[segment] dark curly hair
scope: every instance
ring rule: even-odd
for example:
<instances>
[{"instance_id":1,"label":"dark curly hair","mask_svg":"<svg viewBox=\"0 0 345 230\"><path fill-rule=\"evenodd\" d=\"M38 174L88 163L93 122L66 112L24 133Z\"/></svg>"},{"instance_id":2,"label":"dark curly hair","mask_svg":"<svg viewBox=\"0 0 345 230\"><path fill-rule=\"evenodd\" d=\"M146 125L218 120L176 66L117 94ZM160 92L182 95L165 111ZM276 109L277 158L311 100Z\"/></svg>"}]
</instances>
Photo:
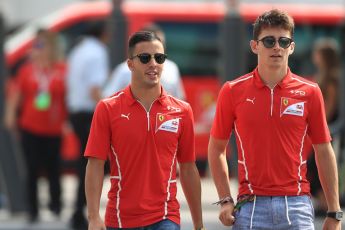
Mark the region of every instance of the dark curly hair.
<instances>
[{"instance_id":1,"label":"dark curly hair","mask_svg":"<svg viewBox=\"0 0 345 230\"><path fill-rule=\"evenodd\" d=\"M253 38L254 40L258 40L258 38L262 30L266 28L281 28L290 32L291 36L291 38L293 38L294 32L294 22L291 16L290 16L286 13L277 9L273 9L271 10L266 12L259 16L256 20L253 25Z\"/></svg>"}]
</instances>

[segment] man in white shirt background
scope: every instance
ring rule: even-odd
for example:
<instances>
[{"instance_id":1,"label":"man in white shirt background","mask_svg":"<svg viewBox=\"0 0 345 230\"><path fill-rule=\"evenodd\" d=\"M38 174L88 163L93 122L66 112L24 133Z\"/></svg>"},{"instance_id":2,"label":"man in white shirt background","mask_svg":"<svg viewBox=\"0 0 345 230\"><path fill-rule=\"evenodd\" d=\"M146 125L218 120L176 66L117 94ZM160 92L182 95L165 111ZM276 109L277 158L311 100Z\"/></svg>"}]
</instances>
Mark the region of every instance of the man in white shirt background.
<instances>
[{"instance_id":1,"label":"man in white shirt background","mask_svg":"<svg viewBox=\"0 0 345 230\"><path fill-rule=\"evenodd\" d=\"M97 103L102 97L102 89L108 77L109 71L109 58L106 44L108 40L107 25L105 21L96 21L90 23L86 35L72 50L68 58L67 89L67 103L69 114L69 119L74 131L80 142L80 156L77 163L77 167L79 182L74 213L71 222L72 228L77 230L82 229L87 229L87 221L84 212L86 206L85 189L84 177L85 179L85 170L87 161L83 156L89 133L94 110Z\"/></svg>"}]
</instances>

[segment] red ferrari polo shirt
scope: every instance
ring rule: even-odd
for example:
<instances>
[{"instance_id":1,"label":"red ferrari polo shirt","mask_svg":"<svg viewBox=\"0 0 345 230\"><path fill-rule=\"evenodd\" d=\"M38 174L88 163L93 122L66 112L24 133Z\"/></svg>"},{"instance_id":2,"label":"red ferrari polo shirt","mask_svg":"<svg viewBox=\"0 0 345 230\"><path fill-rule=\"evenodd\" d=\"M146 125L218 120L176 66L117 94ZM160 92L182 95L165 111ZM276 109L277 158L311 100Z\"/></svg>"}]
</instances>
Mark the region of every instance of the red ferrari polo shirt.
<instances>
[{"instance_id":1,"label":"red ferrari polo shirt","mask_svg":"<svg viewBox=\"0 0 345 230\"><path fill-rule=\"evenodd\" d=\"M311 143L318 144L327 142L331 140L325 116L322 95L318 85L293 74L289 70L283 80L272 89L265 85L261 79L256 68L254 71L235 80L225 83L220 92L217 103L217 107L211 134L214 138L223 139L228 139L232 130L234 130L238 148L239 195L248 194L275 196L310 194L309 183L306 178L306 164L307 156L311 149Z\"/></svg>"},{"instance_id":2,"label":"red ferrari polo shirt","mask_svg":"<svg viewBox=\"0 0 345 230\"><path fill-rule=\"evenodd\" d=\"M161 96L153 102L148 112L143 105L132 96L131 89L128 87L113 96L103 100L97 105L93 119L85 156L105 160L109 157L111 166L111 188L108 194L108 200L105 219L105 224L110 227L121 228L129 228L149 225L167 218L179 224L180 220L179 213L179 204L176 198L177 189L176 182L176 162L195 162L193 116L190 105L167 94L163 91Z\"/></svg>"},{"instance_id":3,"label":"red ferrari polo shirt","mask_svg":"<svg viewBox=\"0 0 345 230\"><path fill-rule=\"evenodd\" d=\"M35 67L29 62L22 67L19 71L18 76L16 76L14 90L20 90L22 97L21 106L22 104L19 120L19 125L24 129L39 135L61 135L63 124L66 120L67 114L65 103L65 79L66 67L65 63L58 63L54 64L47 74L43 74L35 69ZM49 94L50 100L49 106L47 105L45 109L40 109L35 106L35 102L36 102L41 90L39 86L45 84L45 90Z\"/></svg>"}]
</instances>

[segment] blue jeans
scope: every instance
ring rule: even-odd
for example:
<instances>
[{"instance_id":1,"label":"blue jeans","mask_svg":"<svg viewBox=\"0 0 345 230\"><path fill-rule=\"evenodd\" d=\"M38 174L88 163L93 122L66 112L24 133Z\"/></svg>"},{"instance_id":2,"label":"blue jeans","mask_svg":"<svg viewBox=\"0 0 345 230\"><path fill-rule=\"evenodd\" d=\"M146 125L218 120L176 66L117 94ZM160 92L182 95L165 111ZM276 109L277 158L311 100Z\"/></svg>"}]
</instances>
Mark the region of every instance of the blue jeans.
<instances>
[{"instance_id":1,"label":"blue jeans","mask_svg":"<svg viewBox=\"0 0 345 230\"><path fill-rule=\"evenodd\" d=\"M235 230L262 229L269 230L269 229L280 230L314 230L314 210L309 196L304 195L304 196L257 196L254 201L245 203L235 214L235 222L232 229Z\"/></svg>"},{"instance_id":2,"label":"blue jeans","mask_svg":"<svg viewBox=\"0 0 345 230\"><path fill-rule=\"evenodd\" d=\"M131 228L113 228L107 227L107 230L180 230L180 225L179 225L174 222L170 220L166 219L166 220L161 221L151 225L143 227Z\"/></svg>"}]
</instances>

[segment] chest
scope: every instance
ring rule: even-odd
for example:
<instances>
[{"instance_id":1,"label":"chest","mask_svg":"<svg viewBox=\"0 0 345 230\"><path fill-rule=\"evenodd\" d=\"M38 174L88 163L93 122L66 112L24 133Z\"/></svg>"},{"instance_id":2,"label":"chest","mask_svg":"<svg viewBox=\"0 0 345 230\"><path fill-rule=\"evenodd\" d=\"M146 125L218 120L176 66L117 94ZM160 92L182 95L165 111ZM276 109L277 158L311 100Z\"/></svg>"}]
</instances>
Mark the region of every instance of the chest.
<instances>
[{"instance_id":1,"label":"chest","mask_svg":"<svg viewBox=\"0 0 345 230\"><path fill-rule=\"evenodd\" d=\"M246 124L250 127L255 127L265 129L269 125L273 125L279 128L286 128L305 127L307 120L309 111L308 110L310 102L307 94L304 90L293 89L283 90L277 87L272 89L267 87L265 88L244 91L237 99L235 105L235 117L236 121L241 123Z\"/></svg>"},{"instance_id":2,"label":"chest","mask_svg":"<svg viewBox=\"0 0 345 230\"><path fill-rule=\"evenodd\" d=\"M130 144L133 147L143 148L144 147L152 147L158 149L176 149L183 127L183 116L181 112L176 111L172 111L163 106L154 106L148 111L142 106L138 104L129 107L125 106L121 107L110 120L111 124L112 141L116 147Z\"/></svg>"},{"instance_id":3,"label":"chest","mask_svg":"<svg viewBox=\"0 0 345 230\"><path fill-rule=\"evenodd\" d=\"M27 75L22 83L23 91L29 94L37 94L38 91L45 91L49 92L53 94L63 94L65 91L64 72L60 70L56 70L52 71L48 74L40 74L34 71Z\"/></svg>"}]
</instances>

